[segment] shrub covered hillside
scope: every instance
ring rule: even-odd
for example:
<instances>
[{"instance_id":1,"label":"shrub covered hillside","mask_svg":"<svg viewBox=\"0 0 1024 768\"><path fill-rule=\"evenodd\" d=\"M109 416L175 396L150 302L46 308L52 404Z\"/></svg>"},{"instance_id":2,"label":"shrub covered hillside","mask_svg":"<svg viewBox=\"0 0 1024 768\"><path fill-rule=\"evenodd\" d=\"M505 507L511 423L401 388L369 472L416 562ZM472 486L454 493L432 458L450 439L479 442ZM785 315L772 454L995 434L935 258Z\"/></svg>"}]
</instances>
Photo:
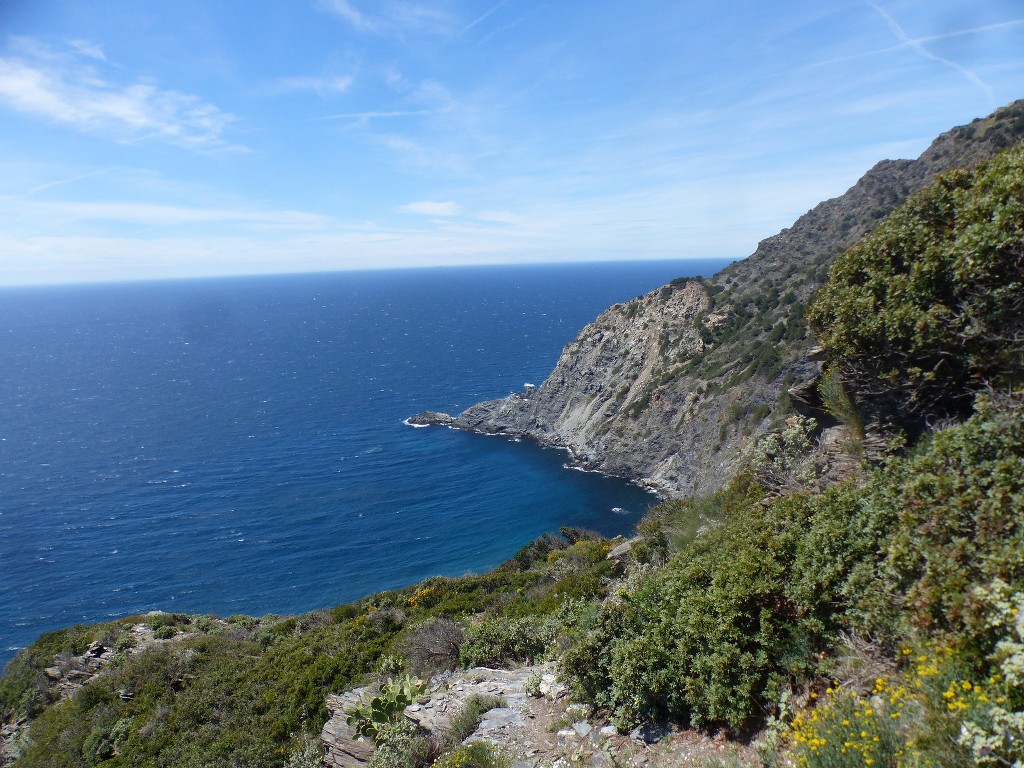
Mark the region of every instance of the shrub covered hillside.
<instances>
[{"instance_id":1,"label":"shrub covered hillside","mask_svg":"<svg viewBox=\"0 0 1024 768\"><path fill-rule=\"evenodd\" d=\"M556 658L562 680L592 714L624 730L646 721L666 721L755 741L764 764L814 767L1024 766L1024 147L1017 145L979 169L943 175L837 261L808 315L830 358L821 383L822 400L851 427L828 427L801 416L760 442L739 474L715 495L665 503L648 514L624 563L607 558L610 543L576 530L543 537L493 573L424 583L301 617L221 618L162 614L49 633L16 656L0 682L3 748L16 766L269 767L310 768L317 764L326 697L377 677L384 690L416 691L437 672L472 665L513 665ZM486 747L428 744L394 705L388 719L364 730L378 743L374 766L497 766ZM884 421L891 439L887 458L837 473L829 456L840 433L848 461Z\"/></svg>"},{"instance_id":2,"label":"shrub covered hillside","mask_svg":"<svg viewBox=\"0 0 1024 768\"><path fill-rule=\"evenodd\" d=\"M1024 596L1024 415L1019 386L1024 369L1024 147L1016 146L974 172L952 172L913 198L873 233L838 260L809 314L831 357L833 374L822 381L842 390L847 406L870 421L883 412L920 431L929 420L975 409L966 422L923 436L910 450L889 459L859 480L848 480L819 493L797 492L770 499L752 471L739 475L724 492L701 504L719 511L721 522L674 553L663 568L651 571L610 598L561 661L577 695L610 712L621 728L660 717L739 732L785 716L796 694L827 692L827 703L795 721L793 738L801 760L809 764L971 764L975 759L995 765L1024 760L1024 647L1022 643ZM770 448L781 459L778 440Z\"/></svg>"},{"instance_id":3,"label":"shrub covered hillside","mask_svg":"<svg viewBox=\"0 0 1024 768\"><path fill-rule=\"evenodd\" d=\"M490 574L452 579L434 578L400 591L382 593L354 603L295 617L217 617L158 614L48 633L17 655L0 681L0 723L29 723L7 745L8 751L22 754L16 766L164 766L168 768L313 766L320 730L327 716L325 695L349 689L380 670L397 675L404 668L422 677L464 664L496 664L543 655L574 614L597 598L611 571L607 542L568 528L560 537L548 535ZM82 655L95 642L115 653L98 674L70 695L63 683L88 677Z\"/></svg>"},{"instance_id":4,"label":"shrub covered hillside","mask_svg":"<svg viewBox=\"0 0 1024 768\"><path fill-rule=\"evenodd\" d=\"M916 426L929 416L961 413L970 408L971 394L990 381L1020 381L1024 325L1024 146L1019 144L978 169L949 171L891 215L870 235L838 258L831 270L830 279L809 310L809 319L832 354L834 364L870 416Z\"/></svg>"}]
</instances>

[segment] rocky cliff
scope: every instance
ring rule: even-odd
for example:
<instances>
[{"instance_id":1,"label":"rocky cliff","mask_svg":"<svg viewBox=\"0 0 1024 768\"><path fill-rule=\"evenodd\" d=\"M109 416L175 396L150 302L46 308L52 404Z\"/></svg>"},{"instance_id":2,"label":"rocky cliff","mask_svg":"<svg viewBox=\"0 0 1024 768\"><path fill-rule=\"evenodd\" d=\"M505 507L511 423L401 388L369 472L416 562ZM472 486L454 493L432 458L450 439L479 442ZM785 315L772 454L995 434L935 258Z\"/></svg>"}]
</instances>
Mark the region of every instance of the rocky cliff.
<instances>
[{"instance_id":1,"label":"rocky cliff","mask_svg":"<svg viewBox=\"0 0 1024 768\"><path fill-rule=\"evenodd\" d=\"M835 256L868 233L876 223L942 171L977 164L1024 136L1024 101L1017 101L986 118L941 134L917 160L880 161L843 195L819 204L782 232L761 242L753 254L705 280L678 280L646 295L609 308L566 346L555 369L541 387L475 405L455 417L429 412L413 418L415 422L440 424L487 433L522 436L569 449L579 465L638 480L672 497L714 490L732 475L754 439L779 423L795 407L790 391L814 394L813 380L820 372L804 322L805 305L823 281Z\"/></svg>"}]
</instances>

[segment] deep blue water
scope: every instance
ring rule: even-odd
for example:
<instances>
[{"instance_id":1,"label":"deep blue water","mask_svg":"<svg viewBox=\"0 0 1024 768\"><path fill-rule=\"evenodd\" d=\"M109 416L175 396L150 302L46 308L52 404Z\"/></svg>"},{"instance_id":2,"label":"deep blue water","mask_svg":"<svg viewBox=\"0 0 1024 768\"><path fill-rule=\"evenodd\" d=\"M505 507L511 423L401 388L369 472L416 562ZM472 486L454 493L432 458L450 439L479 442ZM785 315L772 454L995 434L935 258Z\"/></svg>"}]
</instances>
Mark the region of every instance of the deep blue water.
<instances>
[{"instance_id":1,"label":"deep blue water","mask_svg":"<svg viewBox=\"0 0 1024 768\"><path fill-rule=\"evenodd\" d=\"M564 525L586 526L608 534L627 533L655 498L624 481L564 469L560 451L440 428L412 429L402 419L428 407L452 412L543 380L576 332L610 304L631 298L681 275L711 274L726 261L442 269L0 290L0 663L45 630L158 609L223 614L301 613L414 582L431 575L456 575L494 567L536 536Z\"/></svg>"}]
</instances>

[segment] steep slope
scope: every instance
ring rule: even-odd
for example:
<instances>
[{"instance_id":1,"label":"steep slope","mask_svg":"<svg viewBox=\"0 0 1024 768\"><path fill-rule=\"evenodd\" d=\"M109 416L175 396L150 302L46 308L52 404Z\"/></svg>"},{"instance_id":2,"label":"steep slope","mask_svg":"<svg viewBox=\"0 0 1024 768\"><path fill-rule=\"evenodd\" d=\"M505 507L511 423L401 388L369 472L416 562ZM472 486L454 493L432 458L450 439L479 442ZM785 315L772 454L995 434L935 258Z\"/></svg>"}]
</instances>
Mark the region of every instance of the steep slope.
<instances>
[{"instance_id":1,"label":"steep slope","mask_svg":"<svg viewBox=\"0 0 1024 768\"><path fill-rule=\"evenodd\" d=\"M672 496L714 490L730 477L754 438L779 422L793 407L787 390L813 380L821 370L810 349L804 322L805 303L821 285L833 260L938 173L983 162L1024 135L1024 101L1017 101L986 118L941 134L917 160L881 161L843 195L820 204L778 234L761 242L751 257L731 265L708 280L678 280L644 296L609 308L566 346L554 371L540 388L477 404L455 417L427 412L416 418L419 423L438 423L481 432L524 436L569 449L580 465L642 481Z\"/></svg>"}]
</instances>

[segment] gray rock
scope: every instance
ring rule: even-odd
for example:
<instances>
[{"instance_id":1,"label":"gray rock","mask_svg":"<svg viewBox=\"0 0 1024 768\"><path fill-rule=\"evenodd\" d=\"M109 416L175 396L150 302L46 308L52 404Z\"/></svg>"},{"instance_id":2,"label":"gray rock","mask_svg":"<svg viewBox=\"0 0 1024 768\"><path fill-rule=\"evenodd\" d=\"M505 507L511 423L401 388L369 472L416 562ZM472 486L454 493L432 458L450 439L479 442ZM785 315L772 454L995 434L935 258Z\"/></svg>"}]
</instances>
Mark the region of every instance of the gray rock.
<instances>
[{"instance_id":1,"label":"gray rock","mask_svg":"<svg viewBox=\"0 0 1024 768\"><path fill-rule=\"evenodd\" d=\"M641 541L643 537L638 536L629 539L617 545L608 552L607 559L617 560L624 559L635 544Z\"/></svg>"},{"instance_id":2,"label":"gray rock","mask_svg":"<svg viewBox=\"0 0 1024 768\"><path fill-rule=\"evenodd\" d=\"M673 733L673 729L671 725L663 723L653 723L650 722L642 724L631 731L629 735L632 740L639 743L652 744L662 740Z\"/></svg>"},{"instance_id":3,"label":"gray rock","mask_svg":"<svg viewBox=\"0 0 1024 768\"><path fill-rule=\"evenodd\" d=\"M582 738L590 735L593 730L593 726L588 722L584 721L580 721L571 725L576 734Z\"/></svg>"},{"instance_id":4,"label":"gray rock","mask_svg":"<svg viewBox=\"0 0 1024 768\"><path fill-rule=\"evenodd\" d=\"M1014 115L1005 108L985 120L985 130L954 129L940 136L917 160L880 161L843 195L819 204L782 232L761 242L753 254L705 280L682 280L606 310L565 347L555 369L537 390L476 404L452 419L428 421L484 433L533 438L543 444L570 449L574 464L635 480L662 493L678 497L716 490L732 476L751 447L784 412L778 397L785 381L809 382L820 370L820 353L811 348L811 341L786 332L780 339L777 330L801 327L804 305L822 284L825 266L941 171L978 164L1018 138ZM811 397L811 391L797 392L794 398Z\"/></svg>"},{"instance_id":5,"label":"gray rock","mask_svg":"<svg viewBox=\"0 0 1024 768\"><path fill-rule=\"evenodd\" d=\"M362 688L339 695L327 696L326 705L331 716L321 731L321 741L325 749L324 766L328 768L361 768L369 762L375 750L373 743L359 736L353 727L348 725L346 710L358 703L368 688Z\"/></svg>"},{"instance_id":6,"label":"gray rock","mask_svg":"<svg viewBox=\"0 0 1024 768\"><path fill-rule=\"evenodd\" d=\"M408 418L405 422L411 426L429 426L434 425L449 426L453 424L454 418L448 414L440 412L430 411L428 410Z\"/></svg>"},{"instance_id":7,"label":"gray rock","mask_svg":"<svg viewBox=\"0 0 1024 768\"><path fill-rule=\"evenodd\" d=\"M575 730L571 729L565 729L557 731L556 735L556 742L559 747L564 748L571 746L577 741L577 734Z\"/></svg>"}]
</instances>

